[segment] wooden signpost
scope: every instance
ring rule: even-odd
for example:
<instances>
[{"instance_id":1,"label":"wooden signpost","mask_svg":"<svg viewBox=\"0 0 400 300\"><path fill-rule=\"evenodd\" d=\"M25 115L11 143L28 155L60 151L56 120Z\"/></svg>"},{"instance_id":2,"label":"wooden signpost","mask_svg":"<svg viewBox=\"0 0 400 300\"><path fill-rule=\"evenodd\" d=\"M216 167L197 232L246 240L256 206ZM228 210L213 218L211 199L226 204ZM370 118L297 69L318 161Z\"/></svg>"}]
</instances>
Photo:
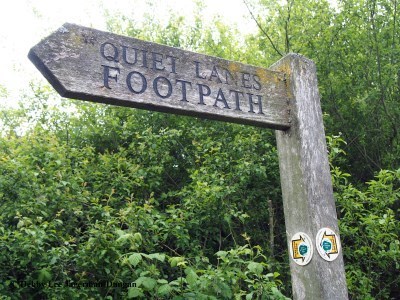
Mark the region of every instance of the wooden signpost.
<instances>
[{"instance_id":1,"label":"wooden signpost","mask_svg":"<svg viewBox=\"0 0 400 300\"><path fill-rule=\"evenodd\" d=\"M335 205L329 169L315 67L313 62L297 54L289 54L268 69L251 66L166 46L104 32L72 24L65 24L29 51L29 58L58 92L62 96L71 98L232 122L276 129L287 238L290 255L290 264L294 299L348 299Z\"/></svg>"}]
</instances>

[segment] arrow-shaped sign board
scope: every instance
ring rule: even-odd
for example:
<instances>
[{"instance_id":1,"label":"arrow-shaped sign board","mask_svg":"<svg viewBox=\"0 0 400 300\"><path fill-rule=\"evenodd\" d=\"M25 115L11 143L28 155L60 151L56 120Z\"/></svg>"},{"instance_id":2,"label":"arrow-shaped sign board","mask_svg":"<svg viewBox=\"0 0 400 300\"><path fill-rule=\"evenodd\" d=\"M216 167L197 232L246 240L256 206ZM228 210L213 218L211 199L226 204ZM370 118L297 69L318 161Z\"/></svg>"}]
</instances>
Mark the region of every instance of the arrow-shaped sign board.
<instances>
[{"instance_id":1,"label":"arrow-shaped sign board","mask_svg":"<svg viewBox=\"0 0 400 300\"><path fill-rule=\"evenodd\" d=\"M208 56L162 45L100 31L67 23L31 49L29 53L30 59L58 92L62 96L71 98L187 115L279 129L286 129L290 127L290 115L285 77L283 73Z\"/></svg>"}]
</instances>

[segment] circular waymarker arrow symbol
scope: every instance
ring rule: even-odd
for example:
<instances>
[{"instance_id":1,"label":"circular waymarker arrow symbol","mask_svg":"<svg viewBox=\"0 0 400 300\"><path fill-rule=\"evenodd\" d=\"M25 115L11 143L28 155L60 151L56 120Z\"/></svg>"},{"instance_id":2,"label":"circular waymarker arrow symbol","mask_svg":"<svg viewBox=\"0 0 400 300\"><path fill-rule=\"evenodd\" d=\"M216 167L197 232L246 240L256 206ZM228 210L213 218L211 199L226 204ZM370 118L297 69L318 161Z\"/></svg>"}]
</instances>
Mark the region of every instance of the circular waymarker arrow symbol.
<instances>
[{"instance_id":1,"label":"circular waymarker arrow symbol","mask_svg":"<svg viewBox=\"0 0 400 300\"><path fill-rule=\"evenodd\" d=\"M336 259L338 257L340 250L340 242L338 237L334 231L329 228L321 228L318 232L316 238L316 247L318 252L322 258L328 261L332 261Z\"/></svg>"},{"instance_id":2,"label":"circular waymarker arrow symbol","mask_svg":"<svg viewBox=\"0 0 400 300\"><path fill-rule=\"evenodd\" d=\"M301 265L307 265L311 260L313 253L313 246L310 237L306 234L302 232L297 233L292 236L289 246L289 250L292 258L296 264Z\"/></svg>"}]
</instances>

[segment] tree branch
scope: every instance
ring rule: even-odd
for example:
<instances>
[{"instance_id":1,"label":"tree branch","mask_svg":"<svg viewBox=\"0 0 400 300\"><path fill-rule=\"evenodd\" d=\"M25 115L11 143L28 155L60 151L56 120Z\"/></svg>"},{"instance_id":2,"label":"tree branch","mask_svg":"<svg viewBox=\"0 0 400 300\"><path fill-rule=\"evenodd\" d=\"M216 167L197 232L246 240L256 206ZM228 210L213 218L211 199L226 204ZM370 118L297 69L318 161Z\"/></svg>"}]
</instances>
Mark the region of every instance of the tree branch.
<instances>
[{"instance_id":1,"label":"tree branch","mask_svg":"<svg viewBox=\"0 0 400 300\"><path fill-rule=\"evenodd\" d=\"M243 0L243 2L246 6L252 18L256 23L256 24L262 33L266 36L274 50L282 57L283 55L277 48L273 42L269 35L264 29L254 15L249 6L246 0Z\"/></svg>"},{"instance_id":2,"label":"tree branch","mask_svg":"<svg viewBox=\"0 0 400 300\"><path fill-rule=\"evenodd\" d=\"M287 11L287 18L285 22L285 50L287 53L290 51L290 47L289 30L289 26L291 15L291 10L293 5L293 1L292 1L286 3L288 4Z\"/></svg>"}]
</instances>

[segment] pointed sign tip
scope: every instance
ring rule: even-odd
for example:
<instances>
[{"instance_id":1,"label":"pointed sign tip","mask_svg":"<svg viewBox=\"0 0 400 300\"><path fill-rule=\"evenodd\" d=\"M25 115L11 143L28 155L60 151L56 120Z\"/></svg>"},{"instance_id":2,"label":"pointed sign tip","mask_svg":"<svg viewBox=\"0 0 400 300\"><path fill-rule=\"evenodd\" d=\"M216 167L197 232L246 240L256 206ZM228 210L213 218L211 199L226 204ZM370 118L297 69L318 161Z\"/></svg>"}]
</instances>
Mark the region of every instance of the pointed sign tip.
<instances>
[{"instance_id":1,"label":"pointed sign tip","mask_svg":"<svg viewBox=\"0 0 400 300\"><path fill-rule=\"evenodd\" d=\"M29 59L36 67L48 81L56 90L63 98L67 93L66 89L47 67L44 62L40 59L35 51L35 47L37 47L37 45L30 49L28 56Z\"/></svg>"}]
</instances>

